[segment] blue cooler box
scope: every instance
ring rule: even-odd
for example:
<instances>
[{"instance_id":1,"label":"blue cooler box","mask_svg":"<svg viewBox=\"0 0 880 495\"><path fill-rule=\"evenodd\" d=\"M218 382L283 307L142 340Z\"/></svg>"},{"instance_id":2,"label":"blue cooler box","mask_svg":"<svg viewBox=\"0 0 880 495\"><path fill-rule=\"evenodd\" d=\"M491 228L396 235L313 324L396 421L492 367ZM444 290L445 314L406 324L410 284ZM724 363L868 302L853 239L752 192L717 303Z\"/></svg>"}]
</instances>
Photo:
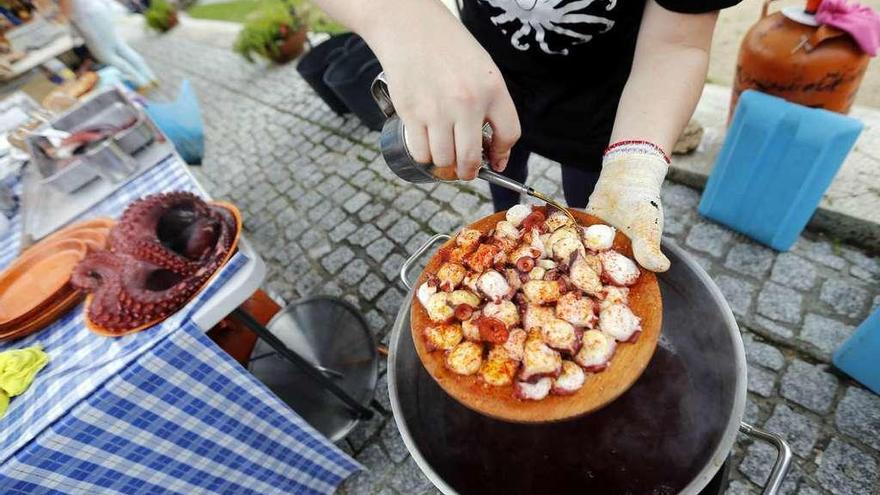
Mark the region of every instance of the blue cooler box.
<instances>
[{"instance_id":1,"label":"blue cooler box","mask_svg":"<svg viewBox=\"0 0 880 495\"><path fill-rule=\"evenodd\" d=\"M863 128L862 123L850 117L820 109L809 108L749 89L743 93L699 206L701 214L780 251L787 251L797 240Z\"/></svg>"}]
</instances>

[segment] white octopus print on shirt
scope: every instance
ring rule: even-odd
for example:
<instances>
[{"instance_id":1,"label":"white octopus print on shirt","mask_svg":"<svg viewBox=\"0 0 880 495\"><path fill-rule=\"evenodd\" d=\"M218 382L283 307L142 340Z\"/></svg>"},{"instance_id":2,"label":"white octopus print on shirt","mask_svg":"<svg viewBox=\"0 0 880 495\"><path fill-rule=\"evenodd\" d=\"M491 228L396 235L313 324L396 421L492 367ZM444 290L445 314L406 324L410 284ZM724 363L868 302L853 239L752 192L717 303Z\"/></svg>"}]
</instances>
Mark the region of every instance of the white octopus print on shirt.
<instances>
[{"instance_id":1,"label":"white octopus print on shirt","mask_svg":"<svg viewBox=\"0 0 880 495\"><path fill-rule=\"evenodd\" d=\"M490 18L493 24L501 28L503 33L508 34L509 30L501 26L518 21L520 25L510 36L511 43L516 49L525 51L531 49L534 41L544 53L551 54L565 55L569 53L568 47L588 42L593 38L593 34L580 32L582 27L586 24L595 33L605 33L615 25L613 20L593 14L588 14L583 11L596 2L606 3L604 11L609 12L615 8L618 0L575 0L560 6L566 0L479 0L504 11ZM561 44L568 45L552 48L546 39L549 31L560 36L553 38L565 40ZM600 28L596 32L595 27Z\"/></svg>"}]
</instances>

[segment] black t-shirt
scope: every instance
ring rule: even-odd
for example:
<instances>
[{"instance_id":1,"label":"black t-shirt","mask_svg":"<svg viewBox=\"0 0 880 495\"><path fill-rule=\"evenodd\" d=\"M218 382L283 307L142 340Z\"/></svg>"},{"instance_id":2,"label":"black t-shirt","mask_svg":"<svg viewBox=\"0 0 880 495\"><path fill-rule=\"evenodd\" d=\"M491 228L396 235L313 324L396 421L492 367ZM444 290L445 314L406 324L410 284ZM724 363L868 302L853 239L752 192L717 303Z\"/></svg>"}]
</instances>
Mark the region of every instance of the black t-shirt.
<instances>
[{"instance_id":1,"label":"black t-shirt","mask_svg":"<svg viewBox=\"0 0 880 495\"><path fill-rule=\"evenodd\" d=\"M572 164L593 159L608 143L618 102L631 68L638 32L646 0L463 0L462 21L489 53L502 72L518 111L523 132L523 141L528 148L550 158ZM662 7L676 12L703 13L734 5L741 0L657 0Z\"/></svg>"}]
</instances>

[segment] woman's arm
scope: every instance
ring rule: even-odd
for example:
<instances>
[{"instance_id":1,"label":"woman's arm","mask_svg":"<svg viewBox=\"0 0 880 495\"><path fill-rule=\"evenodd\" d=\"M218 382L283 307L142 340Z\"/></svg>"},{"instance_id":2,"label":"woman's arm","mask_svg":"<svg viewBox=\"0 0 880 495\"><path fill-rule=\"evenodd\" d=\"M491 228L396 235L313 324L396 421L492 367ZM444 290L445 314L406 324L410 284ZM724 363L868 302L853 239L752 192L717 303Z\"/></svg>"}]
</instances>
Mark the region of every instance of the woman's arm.
<instances>
[{"instance_id":1,"label":"woman's arm","mask_svg":"<svg viewBox=\"0 0 880 495\"><path fill-rule=\"evenodd\" d=\"M414 158L421 163L432 162L439 166L456 165L459 178L473 179L481 162L482 154L482 124L489 121L494 131L489 157L493 168L500 171L506 166L511 148L520 136L518 116L499 70L487 53L460 22L437 0L316 0L317 4L330 15L362 36L376 54L386 74L393 103L407 130L407 144Z\"/></svg>"},{"instance_id":2,"label":"woman's arm","mask_svg":"<svg viewBox=\"0 0 880 495\"><path fill-rule=\"evenodd\" d=\"M610 143L626 140L646 140L659 145L668 155L692 114L702 91L708 66L710 45L718 12L702 14L681 14L669 11L657 4L655 0L648 0L639 34L632 70L619 104Z\"/></svg>"}]
</instances>

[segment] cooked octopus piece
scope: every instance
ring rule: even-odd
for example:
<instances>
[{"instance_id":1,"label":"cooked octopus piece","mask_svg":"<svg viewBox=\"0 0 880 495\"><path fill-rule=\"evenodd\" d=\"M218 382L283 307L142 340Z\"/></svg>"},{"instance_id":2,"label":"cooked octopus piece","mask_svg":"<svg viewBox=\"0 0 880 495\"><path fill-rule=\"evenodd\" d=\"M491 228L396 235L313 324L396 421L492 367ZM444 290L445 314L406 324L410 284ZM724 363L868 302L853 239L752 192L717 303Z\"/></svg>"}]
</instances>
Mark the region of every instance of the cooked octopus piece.
<instances>
[{"instance_id":1,"label":"cooked octopus piece","mask_svg":"<svg viewBox=\"0 0 880 495\"><path fill-rule=\"evenodd\" d=\"M527 217L532 213L532 206L526 205L518 204L507 210L505 216L506 220L512 224L516 227L520 227L523 221Z\"/></svg>"},{"instance_id":2,"label":"cooked octopus piece","mask_svg":"<svg viewBox=\"0 0 880 495\"><path fill-rule=\"evenodd\" d=\"M554 232L560 228L566 226L572 226L574 225L572 221L566 214L559 210L554 209L545 222L546 227L548 228L550 232Z\"/></svg>"},{"instance_id":3,"label":"cooked octopus piece","mask_svg":"<svg viewBox=\"0 0 880 495\"><path fill-rule=\"evenodd\" d=\"M463 229L456 238L456 245L467 250L475 250L482 236L482 232L474 229Z\"/></svg>"},{"instance_id":4,"label":"cooked octopus piece","mask_svg":"<svg viewBox=\"0 0 880 495\"><path fill-rule=\"evenodd\" d=\"M602 252L598 255L603 267L602 277L609 283L620 286L629 286L634 284L638 279L640 275L640 270L633 260L613 250L609 250Z\"/></svg>"},{"instance_id":5,"label":"cooked octopus piece","mask_svg":"<svg viewBox=\"0 0 880 495\"><path fill-rule=\"evenodd\" d=\"M550 281L544 280L530 280L523 285L522 290L530 304L546 305L554 302L558 300L560 296L560 286L558 281L554 280Z\"/></svg>"},{"instance_id":6,"label":"cooked octopus piece","mask_svg":"<svg viewBox=\"0 0 880 495\"><path fill-rule=\"evenodd\" d=\"M628 300L629 288L610 285L604 287L601 295L602 297L600 305L601 309L604 309L615 304L628 304Z\"/></svg>"},{"instance_id":7,"label":"cooked octopus piece","mask_svg":"<svg viewBox=\"0 0 880 495\"><path fill-rule=\"evenodd\" d=\"M587 330L582 337L582 345L579 351L575 356L574 360L588 372L599 372L606 368L614 353L616 348L616 341L611 337L598 330Z\"/></svg>"},{"instance_id":8,"label":"cooked octopus piece","mask_svg":"<svg viewBox=\"0 0 880 495\"><path fill-rule=\"evenodd\" d=\"M532 229L530 234L531 240L530 247L538 252L538 258L547 258L549 255L547 243L545 241L549 241L549 235L543 236L536 229Z\"/></svg>"},{"instance_id":9,"label":"cooked octopus piece","mask_svg":"<svg viewBox=\"0 0 880 495\"><path fill-rule=\"evenodd\" d=\"M600 329L605 333L619 341L623 342L630 341L641 329L640 319L633 313L629 307L623 304L614 304L600 311L599 320Z\"/></svg>"},{"instance_id":10,"label":"cooked octopus piece","mask_svg":"<svg viewBox=\"0 0 880 495\"><path fill-rule=\"evenodd\" d=\"M578 332L573 325L566 321L557 318L546 324L541 329L541 335L546 345L556 350L573 355L577 352L580 345L580 337Z\"/></svg>"},{"instance_id":11,"label":"cooked octopus piece","mask_svg":"<svg viewBox=\"0 0 880 495\"><path fill-rule=\"evenodd\" d=\"M576 326L582 327L593 328L597 322L597 318L595 312L594 302L587 296L583 296L576 291L570 291L559 298L555 309L557 317L566 321Z\"/></svg>"},{"instance_id":12,"label":"cooked octopus piece","mask_svg":"<svg viewBox=\"0 0 880 495\"><path fill-rule=\"evenodd\" d=\"M529 273L529 280L542 280L546 274L546 270L539 266L535 266Z\"/></svg>"},{"instance_id":13,"label":"cooked octopus piece","mask_svg":"<svg viewBox=\"0 0 880 495\"><path fill-rule=\"evenodd\" d=\"M480 375L484 382L494 386L503 386L512 383L519 365L517 361L511 358L503 346L495 346L490 351L486 359L481 366L480 371Z\"/></svg>"},{"instance_id":14,"label":"cooked octopus piece","mask_svg":"<svg viewBox=\"0 0 880 495\"><path fill-rule=\"evenodd\" d=\"M495 237L501 239L509 239L518 240L520 236L520 232L518 228L511 222L504 220L497 222L495 229Z\"/></svg>"},{"instance_id":15,"label":"cooked octopus piece","mask_svg":"<svg viewBox=\"0 0 880 495\"><path fill-rule=\"evenodd\" d=\"M448 303L448 294L444 292L437 292L429 297L428 302L425 308L430 319L436 323L448 322L454 315L454 310Z\"/></svg>"},{"instance_id":16,"label":"cooked octopus piece","mask_svg":"<svg viewBox=\"0 0 880 495\"><path fill-rule=\"evenodd\" d=\"M527 334L522 328L517 328L510 331L507 341L503 344L504 348L507 352L508 356L516 361L522 361L524 352L524 346L527 338Z\"/></svg>"},{"instance_id":17,"label":"cooked octopus piece","mask_svg":"<svg viewBox=\"0 0 880 495\"><path fill-rule=\"evenodd\" d=\"M607 225L599 224L594 224L583 228L583 238L585 247L590 250L595 252L608 250L612 247L616 232L615 228Z\"/></svg>"},{"instance_id":18,"label":"cooked octopus piece","mask_svg":"<svg viewBox=\"0 0 880 495\"><path fill-rule=\"evenodd\" d=\"M597 295L601 293L603 287L601 282L600 275L591 265L587 256L581 256L579 253L570 267L569 280L575 287L591 295Z\"/></svg>"},{"instance_id":19,"label":"cooked octopus piece","mask_svg":"<svg viewBox=\"0 0 880 495\"><path fill-rule=\"evenodd\" d=\"M519 379L523 381L531 381L535 378L547 376L554 377L558 375L561 369L561 357L559 353L546 345L543 340L539 332L530 331L525 342L522 364Z\"/></svg>"},{"instance_id":20,"label":"cooked octopus piece","mask_svg":"<svg viewBox=\"0 0 880 495\"><path fill-rule=\"evenodd\" d=\"M542 400L548 395L552 387L553 380L547 376L538 380L534 383L520 381L516 383L516 387L515 394L518 398L526 400Z\"/></svg>"},{"instance_id":21,"label":"cooked octopus piece","mask_svg":"<svg viewBox=\"0 0 880 495\"><path fill-rule=\"evenodd\" d=\"M461 324L455 323L450 323L431 326L426 329L425 334L427 345L430 351L439 350L449 350L454 348L463 339Z\"/></svg>"},{"instance_id":22,"label":"cooked octopus piece","mask_svg":"<svg viewBox=\"0 0 880 495\"><path fill-rule=\"evenodd\" d=\"M508 300L502 300L497 303L493 302L489 302L483 307L482 312L484 316L495 318L503 322L508 330L509 329L516 327L520 321L519 311L516 305L512 302Z\"/></svg>"},{"instance_id":23,"label":"cooked octopus piece","mask_svg":"<svg viewBox=\"0 0 880 495\"><path fill-rule=\"evenodd\" d=\"M562 363L562 371L560 375L553 380L552 393L558 395L566 395L573 394L584 385L586 377L584 370L578 365L571 361L565 360Z\"/></svg>"},{"instance_id":24,"label":"cooked octopus piece","mask_svg":"<svg viewBox=\"0 0 880 495\"><path fill-rule=\"evenodd\" d=\"M454 307L463 304L467 305L473 308L478 308L481 302L482 302L480 297L476 294L468 290L463 289L459 289L450 293L448 299L449 303Z\"/></svg>"},{"instance_id":25,"label":"cooked octopus piece","mask_svg":"<svg viewBox=\"0 0 880 495\"><path fill-rule=\"evenodd\" d=\"M425 307L427 307L430 297L437 292L437 287L427 282L422 283L417 290L417 297L420 303Z\"/></svg>"},{"instance_id":26,"label":"cooked octopus piece","mask_svg":"<svg viewBox=\"0 0 880 495\"><path fill-rule=\"evenodd\" d=\"M446 366L455 373L462 375L471 375L478 372L482 363L482 346L476 343L469 341L463 341L449 351L446 357Z\"/></svg>"},{"instance_id":27,"label":"cooked octopus piece","mask_svg":"<svg viewBox=\"0 0 880 495\"><path fill-rule=\"evenodd\" d=\"M528 304L523 317L523 328L527 331L531 331L533 328L539 330L549 323L556 319L554 308L532 304Z\"/></svg>"},{"instance_id":28,"label":"cooked octopus piece","mask_svg":"<svg viewBox=\"0 0 880 495\"><path fill-rule=\"evenodd\" d=\"M439 282L440 289L446 291L452 291L462 282L467 272L463 265L456 263L446 262L441 266L436 275Z\"/></svg>"},{"instance_id":29,"label":"cooked octopus piece","mask_svg":"<svg viewBox=\"0 0 880 495\"><path fill-rule=\"evenodd\" d=\"M464 320L462 323L462 330L464 338L471 341L477 342L481 340L479 329L477 322L482 315L482 311L474 311L469 319Z\"/></svg>"},{"instance_id":30,"label":"cooked octopus piece","mask_svg":"<svg viewBox=\"0 0 880 495\"><path fill-rule=\"evenodd\" d=\"M580 252L585 254L584 247L581 241L578 231L574 227L566 226L554 231L548 243L551 247L552 253L552 257L559 262L567 263L571 256L575 252Z\"/></svg>"},{"instance_id":31,"label":"cooked octopus piece","mask_svg":"<svg viewBox=\"0 0 880 495\"><path fill-rule=\"evenodd\" d=\"M488 298L494 301L498 301L510 292L510 287L505 276L494 270L488 270L479 277L478 286L481 292Z\"/></svg>"},{"instance_id":32,"label":"cooked octopus piece","mask_svg":"<svg viewBox=\"0 0 880 495\"><path fill-rule=\"evenodd\" d=\"M491 244L480 244L473 253L468 256L466 260L466 263L470 269L476 272L483 272L490 268L494 265L494 260L495 256L499 251L498 247Z\"/></svg>"}]
</instances>

